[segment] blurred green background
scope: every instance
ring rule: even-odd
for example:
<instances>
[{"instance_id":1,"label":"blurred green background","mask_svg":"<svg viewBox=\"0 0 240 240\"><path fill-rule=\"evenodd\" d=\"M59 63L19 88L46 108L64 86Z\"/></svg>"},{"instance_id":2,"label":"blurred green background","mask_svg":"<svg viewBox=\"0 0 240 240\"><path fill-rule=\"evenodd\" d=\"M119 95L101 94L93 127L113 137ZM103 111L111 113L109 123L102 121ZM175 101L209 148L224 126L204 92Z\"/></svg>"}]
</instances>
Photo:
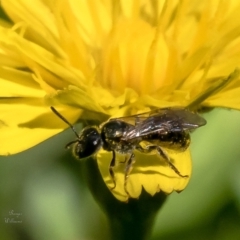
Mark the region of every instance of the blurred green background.
<instances>
[{"instance_id":1,"label":"blurred green background","mask_svg":"<svg viewBox=\"0 0 240 240\"><path fill-rule=\"evenodd\" d=\"M70 151L65 151L64 146L75 137L71 130L67 130L62 133L25 152L12 156L0 157L0 240L30 239L37 240L55 239L60 240L93 240L110 239L107 219L90 194L83 180L79 162L72 157ZM192 140L191 149L193 161L193 176L187 188L180 194L172 193L158 214L151 240L193 239L198 240L208 239L231 240L240 239L240 130L240 112L230 110L216 109L203 115L209 123L192 134Z\"/></svg>"}]
</instances>

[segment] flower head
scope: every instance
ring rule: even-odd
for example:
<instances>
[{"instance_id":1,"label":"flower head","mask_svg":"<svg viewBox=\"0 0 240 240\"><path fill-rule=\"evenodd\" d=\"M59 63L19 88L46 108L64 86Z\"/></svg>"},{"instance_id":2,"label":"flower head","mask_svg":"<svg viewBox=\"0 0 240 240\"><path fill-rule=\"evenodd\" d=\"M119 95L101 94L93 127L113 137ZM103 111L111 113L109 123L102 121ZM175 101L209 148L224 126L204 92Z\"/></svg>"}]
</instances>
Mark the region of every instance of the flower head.
<instances>
[{"instance_id":1,"label":"flower head","mask_svg":"<svg viewBox=\"0 0 240 240\"><path fill-rule=\"evenodd\" d=\"M2 6L13 22L0 21L0 52L1 56L0 77L1 115L0 119L1 133L1 154L12 154L29 148L68 127L54 116L50 110L49 105L58 106L58 110L73 124L78 118L106 120L110 117L117 117L135 114L155 108L174 106L189 106L193 109L204 107L224 107L240 109L240 80L237 68L240 64L240 25L237 20L240 7L239 1L206 0L202 1L145 1L129 0L113 1L109 0L101 1L83 1L71 0L53 1L1 0ZM165 174L174 174L168 166L154 164L159 162L159 158L141 156L135 165L129 184L132 196L137 197L143 186L151 195L160 189L168 193L173 190L182 191L189 179L174 178L164 178ZM190 156L188 150L181 155L170 152L177 168L186 175L190 175L191 169ZM100 153L98 159L99 166L107 183L109 175L104 175L107 159L111 158L108 153ZM144 171L161 172L165 172L148 178ZM149 186L146 182L156 183ZM172 182L163 186L168 180Z\"/></svg>"}]
</instances>

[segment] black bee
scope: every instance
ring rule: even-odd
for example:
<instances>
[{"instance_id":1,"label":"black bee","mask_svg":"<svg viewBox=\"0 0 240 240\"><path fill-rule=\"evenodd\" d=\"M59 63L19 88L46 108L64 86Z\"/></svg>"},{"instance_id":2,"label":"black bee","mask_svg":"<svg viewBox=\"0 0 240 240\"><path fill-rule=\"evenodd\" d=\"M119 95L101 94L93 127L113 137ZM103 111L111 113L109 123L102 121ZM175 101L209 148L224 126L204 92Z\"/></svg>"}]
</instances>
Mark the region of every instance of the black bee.
<instances>
[{"instance_id":1,"label":"black bee","mask_svg":"<svg viewBox=\"0 0 240 240\"><path fill-rule=\"evenodd\" d=\"M128 194L126 187L128 177L131 171L135 156L134 154L134 150L147 154L154 152L164 159L177 175L181 177L188 177L188 175L182 175L176 167L172 163L167 153L164 149L169 149L181 152L186 150L190 143L190 132L195 129L206 124L206 120L195 113L190 111L185 108L177 107L158 109L148 112L130 116L110 119L99 126L92 126L86 127L78 134L72 124L71 124L52 106L51 110L66 123L71 127L77 138L66 145L67 148L74 144L73 149L74 154L78 159L86 158L95 154L102 148L107 151L112 152L112 159L109 166L109 172L114 184L113 190L116 186L113 169L116 162L116 152L126 155L126 162L124 187L127 194ZM140 144L144 141L146 143L144 147Z\"/></svg>"}]
</instances>

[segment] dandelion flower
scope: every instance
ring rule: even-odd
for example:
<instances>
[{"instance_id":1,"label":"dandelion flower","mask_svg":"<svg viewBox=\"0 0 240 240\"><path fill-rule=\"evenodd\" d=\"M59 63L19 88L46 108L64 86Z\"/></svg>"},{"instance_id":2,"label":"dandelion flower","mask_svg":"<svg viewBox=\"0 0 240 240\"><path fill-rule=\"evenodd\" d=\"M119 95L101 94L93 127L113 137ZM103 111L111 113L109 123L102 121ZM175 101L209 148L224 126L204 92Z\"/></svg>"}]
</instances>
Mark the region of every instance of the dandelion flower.
<instances>
[{"instance_id":1,"label":"dandelion flower","mask_svg":"<svg viewBox=\"0 0 240 240\"><path fill-rule=\"evenodd\" d=\"M202 107L222 107L240 109L240 82L238 69L240 64L240 24L238 20L240 3L234 0L172 1L146 1L130 0L113 1L109 0L99 1L90 0L86 1L70 0L54 1L1 0L2 7L12 22L0 20L0 48L1 60L0 73L1 143L0 154L4 155L16 153L29 148L68 127L53 115L48 106L53 105L72 123L84 118L98 122L111 118L135 114L153 109L174 106L189 107L196 110ZM143 187L152 195L161 190L167 193L184 189L189 179L180 178L165 164L160 164L159 158L155 156L145 157L139 155L129 180L130 192L133 197L138 197ZM179 171L187 175L191 175L191 160L189 150L181 154L172 153L171 157ZM104 179L109 186L111 185L107 170L111 157L108 152L100 152L98 156L98 164ZM116 168L116 179L118 179L115 195L119 200L126 200L127 197L122 188L123 168L120 163ZM160 173L149 176L143 173L147 170Z\"/></svg>"}]
</instances>

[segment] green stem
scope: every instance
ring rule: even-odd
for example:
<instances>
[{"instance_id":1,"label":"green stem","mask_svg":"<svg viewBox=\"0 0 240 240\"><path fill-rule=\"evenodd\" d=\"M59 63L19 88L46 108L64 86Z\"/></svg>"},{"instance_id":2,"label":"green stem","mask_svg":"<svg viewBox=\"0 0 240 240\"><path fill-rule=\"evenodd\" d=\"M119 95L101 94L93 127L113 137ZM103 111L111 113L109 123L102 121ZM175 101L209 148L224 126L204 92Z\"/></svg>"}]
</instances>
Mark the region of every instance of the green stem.
<instances>
[{"instance_id":1,"label":"green stem","mask_svg":"<svg viewBox=\"0 0 240 240\"><path fill-rule=\"evenodd\" d=\"M150 237L154 222L156 216L158 211L165 201L167 196L162 192L158 193L153 196L150 195L143 190L143 191L139 199L130 199L127 203L119 201L112 195L110 190L106 186L103 180L99 170L96 161L92 157L83 162L81 167L83 171L83 175L93 196L103 210L106 214L108 218L110 227L111 235L111 239L118 240L126 240L130 239L139 240L149 239Z\"/></svg>"},{"instance_id":2,"label":"green stem","mask_svg":"<svg viewBox=\"0 0 240 240\"><path fill-rule=\"evenodd\" d=\"M109 216L112 238L112 239L117 240L127 240L134 239L139 240L150 239L151 233L154 223L154 221L158 211L157 211L166 199L166 195L162 193L158 194L153 197L145 192L144 191L139 199L130 199L128 203L124 203L118 204L117 208L113 210Z\"/></svg>"}]
</instances>

